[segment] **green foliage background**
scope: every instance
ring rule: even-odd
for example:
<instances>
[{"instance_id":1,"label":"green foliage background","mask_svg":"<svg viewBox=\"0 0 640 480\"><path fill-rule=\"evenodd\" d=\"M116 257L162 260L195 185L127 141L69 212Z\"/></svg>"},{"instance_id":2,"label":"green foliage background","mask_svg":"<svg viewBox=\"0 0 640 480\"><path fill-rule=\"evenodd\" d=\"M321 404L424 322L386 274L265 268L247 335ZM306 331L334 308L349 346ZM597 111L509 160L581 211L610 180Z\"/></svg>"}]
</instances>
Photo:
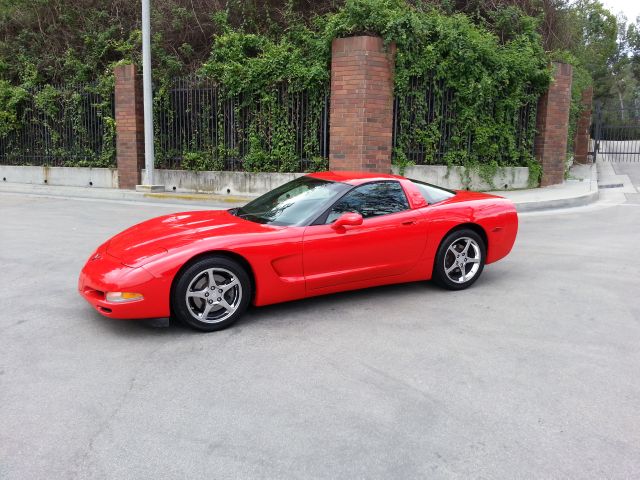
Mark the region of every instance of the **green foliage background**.
<instances>
[{"instance_id":1,"label":"green foliage background","mask_svg":"<svg viewBox=\"0 0 640 480\"><path fill-rule=\"evenodd\" d=\"M290 92L305 90L316 97L328 87L331 39L341 35L376 34L397 45L395 94L411 96L410 78L430 75L455 94L454 133L445 162L479 167L488 175L499 165L532 165L529 150L516 146L513 112L522 105L533 100L549 85L548 48L560 59L562 47L573 48L570 41L554 45L572 17L562 9L538 8L535 2L506 2L501 4L479 1L461 4L397 0L360 0L309 2L282 0L278 2L161 0L154 2L152 47L157 87L156 103L164 101L172 78L195 72L220 84L226 95L257 99L267 104L275 102L277 88L284 84ZM93 82L106 95L113 85L112 67L119 62L139 63L140 39L137 3L124 1L70 0L49 1L0 0L0 97L0 136L20 126L20 106L34 85L61 82ZM274 107L270 114L258 115L248 134L251 147L244 161L247 170L289 170L297 168L297 159L292 158L291 128ZM439 133L431 121L402 137L394 154L396 163L406 163L405 145L416 141L431 149L437 142ZM196 169L220 167L219 157L224 146L217 144L202 151L181 151L185 167ZM582 67L588 83L591 73L576 54L571 62ZM35 104L45 112L56 104L43 100ZM323 159L315 159L316 168L324 168ZM549 33L553 19L561 26ZM417 116L425 106L416 102ZM468 137L473 143L470 151L465 147ZM275 167L274 159L285 159ZM603 43L603 56L609 51ZM572 108L573 119L579 107ZM104 156L95 161L105 164Z\"/></svg>"},{"instance_id":2,"label":"green foliage background","mask_svg":"<svg viewBox=\"0 0 640 480\"><path fill-rule=\"evenodd\" d=\"M520 107L533 103L549 84L550 77L540 35L536 31L537 21L515 8L510 9L512 16L509 30L502 24L503 43L496 34L474 24L468 16L462 14L446 15L429 7L419 8L411 7L401 0L361 0L347 2L341 11L327 19L324 32L326 38L362 33L378 33L389 43L395 42L397 49L395 77L395 94L401 97L412 96L412 108L401 111L400 123L409 126L411 117L427 118L427 109L423 93L410 88L411 78L428 75L438 82L441 89L436 95L442 97L445 90L452 91L454 100L454 116L443 120L453 133L448 145L444 160L447 165L462 165L478 169L485 179L490 179L498 167L510 165L526 166L534 163L531 153L532 131L524 146L517 146L515 115ZM427 148L427 163L435 163L436 146L442 134L440 125L444 122L440 115L427 122L413 124L411 129L405 128L394 153L395 162L402 167L407 163L406 146L412 142Z\"/></svg>"}]
</instances>

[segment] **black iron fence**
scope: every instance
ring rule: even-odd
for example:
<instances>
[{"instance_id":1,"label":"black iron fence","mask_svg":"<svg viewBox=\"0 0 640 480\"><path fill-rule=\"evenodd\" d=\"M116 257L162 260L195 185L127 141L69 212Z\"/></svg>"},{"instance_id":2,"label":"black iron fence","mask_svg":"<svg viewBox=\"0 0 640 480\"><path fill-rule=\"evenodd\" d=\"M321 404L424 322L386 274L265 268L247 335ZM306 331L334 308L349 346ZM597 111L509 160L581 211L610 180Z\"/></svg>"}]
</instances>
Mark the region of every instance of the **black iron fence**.
<instances>
[{"instance_id":1,"label":"black iron fence","mask_svg":"<svg viewBox=\"0 0 640 480\"><path fill-rule=\"evenodd\" d=\"M594 160L619 162L632 161L640 161L640 105L625 105L617 106L597 104L592 117L591 136L593 140L590 154Z\"/></svg>"},{"instance_id":2,"label":"black iron fence","mask_svg":"<svg viewBox=\"0 0 640 480\"><path fill-rule=\"evenodd\" d=\"M431 75L412 78L408 92L404 95L394 97L393 143L394 155L397 161L399 154L403 156L403 161L418 165L445 164L462 160L456 157L477 157L480 162L494 160L506 164L526 164L527 159L533 158L537 107L537 99L514 108L501 108L498 113L495 102L488 102L484 105L476 107L477 118L472 121L460 120L460 108L455 91L446 87L443 81L434 79ZM502 122L500 132L487 139L483 131L483 146L479 145L476 132L484 127L481 120L482 115L487 115L494 119L500 116Z\"/></svg>"},{"instance_id":3,"label":"black iron fence","mask_svg":"<svg viewBox=\"0 0 640 480\"><path fill-rule=\"evenodd\" d=\"M329 123L328 88L296 92L289 91L286 85L282 85L265 94L247 95L227 95L220 86L207 79L193 76L175 79L170 88L156 92L154 114L156 163L159 168L181 168L199 170L306 171L326 168L328 155Z\"/></svg>"},{"instance_id":4,"label":"black iron fence","mask_svg":"<svg viewBox=\"0 0 640 480\"><path fill-rule=\"evenodd\" d=\"M329 86L301 91L290 91L285 84L263 93L230 95L220 86L205 78L192 76L176 79L166 88L156 90L154 98L154 132L157 167L202 170L289 171L307 171L327 168L329 152ZM115 128L113 93L102 95L96 85L84 85L44 86L27 91L17 106L15 128L0 131L0 163L14 165L88 166L115 166ZM393 139L394 155L403 154L405 160L419 165L451 163L450 154L483 157L475 138L476 127L469 128L460 121L456 93L429 76L413 79L408 94L394 98ZM508 165L533 156L536 101L505 112L504 107L499 111L508 134L483 140L496 152L491 159L501 161L504 156ZM618 130L628 136L635 136L639 125L633 124ZM600 131L605 137L608 127L602 123ZM483 114L493 115L490 103Z\"/></svg>"},{"instance_id":5,"label":"black iron fence","mask_svg":"<svg viewBox=\"0 0 640 480\"><path fill-rule=\"evenodd\" d=\"M0 164L10 165L63 166L115 166L115 130L113 94L103 96L95 84L78 84L76 85L46 85L24 90L15 107L15 121L5 126L0 137Z\"/></svg>"}]
</instances>

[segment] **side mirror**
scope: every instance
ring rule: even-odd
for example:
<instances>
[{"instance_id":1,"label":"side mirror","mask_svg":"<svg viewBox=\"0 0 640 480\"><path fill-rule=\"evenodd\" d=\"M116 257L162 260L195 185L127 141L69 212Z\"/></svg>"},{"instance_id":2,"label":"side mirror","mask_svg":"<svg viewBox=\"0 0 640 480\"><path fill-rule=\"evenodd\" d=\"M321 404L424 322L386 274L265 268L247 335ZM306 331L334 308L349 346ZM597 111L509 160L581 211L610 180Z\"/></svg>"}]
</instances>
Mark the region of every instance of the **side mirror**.
<instances>
[{"instance_id":1,"label":"side mirror","mask_svg":"<svg viewBox=\"0 0 640 480\"><path fill-rule=\"evenodd\" d=\"M339 230L344 229L345 226L355 226L363 224L363 217L358 213L345 213L339 217L333 222L332 226L335 230Z\"/></svg>"}]
</instances>

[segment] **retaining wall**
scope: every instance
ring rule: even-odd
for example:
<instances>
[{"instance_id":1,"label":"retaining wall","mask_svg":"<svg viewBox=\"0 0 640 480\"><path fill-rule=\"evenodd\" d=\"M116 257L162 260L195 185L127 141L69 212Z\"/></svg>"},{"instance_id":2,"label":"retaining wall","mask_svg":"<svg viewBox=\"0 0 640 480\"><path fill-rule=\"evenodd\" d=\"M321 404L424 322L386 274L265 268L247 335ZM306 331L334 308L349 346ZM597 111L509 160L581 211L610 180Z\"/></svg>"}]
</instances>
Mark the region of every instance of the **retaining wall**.
<instances>
[{"instance_id":1,"label":"retaining wall","mask_svg":"<svg viewBox=\"0 0 640 480\"><path fill-rule=\"evenodd\" d=\"M208 193L238 195L260 195L304 174L300 173L261 173L218 171L197 172L182 170L156 170L154 174L160 184L165 185L167 191L174 191L180 193ZM42 184L64 186L82 186L100 188L118 188L118 169L101 168L17 166L0 165L0 180L11 183ZM452 189L467 189L464 167L436 166L412 166L405 169L404 176ZM504 190L528 188L529 170L525 167L507 167L500 170L493 180L493 186L482 180L476 172L471 172L469 188L473 190ZM398 167L393 167L394 173L398 173Z\"/></svg>"},{"instance_id":2,"label":"retaining wall","mask_svg":"<svg viewBox=\"0 0 640 480\"><path fill-rule=\"evenodd\" d=\"M33 184L42 184L62 186L81 186L101 188L118 188L118 173L116 168L105 168L65 167L20 166L0 165L0 178L3 182Z\"/></svg>"},{"instance_id":3,"label":"retaining wall","mask_svg":"<svg viewBox=\"0 0 640 480\"><path fill-rule=\"evenodd\" d=\"M469 175L469 179L466 179L466 174L465 167L459 166L450 167L438 165L423 166L423 165L406 167L403 176L451 189L464 189L468 187L471 190L485 191L490 190L506 190L530 188L529 183L529 169L526 167L504 167L499 169L491 184L482 179L477 172L472 170ZM399 174L399 169L394 165L393 172Z\"/></svg>"},{"instance_id":4,"label":"retaining wall","mask_svg":"<svg viewBox=\"0 0 640 480\"><path fill-rule=\"evenodd\" d=\"M302 175L302 173L262 173L219 171L209 171L197 172L182 170L158 170L154 170L154 180L157 184L164 185L167 191L173 191L185 193L195 192L237 195L260 195ZM143 177L145 173L143 169Z\"/></svg>"}]
</instances>

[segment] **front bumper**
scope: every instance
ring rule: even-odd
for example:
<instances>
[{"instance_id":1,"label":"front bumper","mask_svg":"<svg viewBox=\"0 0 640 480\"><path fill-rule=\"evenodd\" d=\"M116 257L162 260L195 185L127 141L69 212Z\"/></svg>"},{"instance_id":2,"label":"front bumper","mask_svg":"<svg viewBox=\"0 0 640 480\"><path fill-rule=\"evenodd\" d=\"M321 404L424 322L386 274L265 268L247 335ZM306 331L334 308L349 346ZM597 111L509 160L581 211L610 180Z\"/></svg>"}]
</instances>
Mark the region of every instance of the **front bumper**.
<instances>
[{"instance_id":1,"label":"front bumper","mask_svg":"<svg viewBox=\"0 0 640 480\"><path fill-rule=\"evenodd\" d=\"M107 254L105 250L98 249L86 263L79 276L78 285L79 292L85 300L104 316L117 319L136 319L169 317L170 313L169 300L169 287L162 281L156 278L142 267L133 268L124 265L117 259ZM120 303L108 302L105 297L107 292L116 292L125 291L140 293L145 297L141 300Z\"/></svg>"}]
</instances>

